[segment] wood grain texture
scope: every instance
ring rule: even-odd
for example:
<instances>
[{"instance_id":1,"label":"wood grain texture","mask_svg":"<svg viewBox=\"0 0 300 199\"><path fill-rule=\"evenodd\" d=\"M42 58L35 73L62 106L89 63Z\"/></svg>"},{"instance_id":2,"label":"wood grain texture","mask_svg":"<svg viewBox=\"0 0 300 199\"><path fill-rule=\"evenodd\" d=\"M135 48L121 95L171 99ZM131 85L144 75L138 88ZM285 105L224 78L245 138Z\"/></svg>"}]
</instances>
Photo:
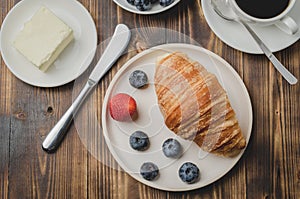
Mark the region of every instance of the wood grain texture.
<instances>
[{"instance_id":1,"label":"wood grain texture","mask_svg":"<svg viewBox=\"0 0 300 199\"><path fill-rule=\"evenodd\" d=\"M122 9L110 0L81 0L80 2L89 10L96 24L98 35L98 44L102 47L97 54L98 58L105 46L105 42L112 34L116 25L120 23L127 24L134 32L128 51L118 62L99 84L96 90L82 109L57 152L49 155L42 151L41 144L46 135L70 105L72 100L80 90L87 76L88 72L75 81L57 88L39 88L28 85L14 77L0 58L0 172L0 198L111 198L115 199L162 198L179 198L183 199L196 198L214 199L225 198L239 199L246 198L282 199L280 198L295 199L300 198L300 105L299 101L300 91L299 83L293 86L288 85L263 55L253 55L240 52L224 44L210 29L205 20L201 5L200 0L183 0L175 7L158 15L143 16L130 13ZM223 177L212 184L200 189L187 192L167 192L151 188L138 182L120 169L108 150L103 137L100 121L102 109L101 105L110 82L117 72L127 60L153 43L159 44L174 41L196 43L219 55L229 62L242 78L249 92L252 102L254 118L252 134L246 152L234 168ZM300 45L299 41L293 45L275 54L299 79L300 76ZM9 10L19 1L15 0L0 0L1 14L1 25ZM167 37L148 37L156 28L167 28L174 32Z\"/></svg>"}]
</instances>

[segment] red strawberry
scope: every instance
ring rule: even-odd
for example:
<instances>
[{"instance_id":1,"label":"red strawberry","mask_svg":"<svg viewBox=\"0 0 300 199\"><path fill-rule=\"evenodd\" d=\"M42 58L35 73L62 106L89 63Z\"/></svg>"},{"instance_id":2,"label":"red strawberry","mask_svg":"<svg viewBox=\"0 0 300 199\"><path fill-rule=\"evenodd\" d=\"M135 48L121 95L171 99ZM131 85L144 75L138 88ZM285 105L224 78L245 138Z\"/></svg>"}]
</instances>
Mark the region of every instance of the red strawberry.
<instances>
[{"instance_id":1,"label":"red strawberry","mask_svg":"<svg viewBox=\"0 0 300 199\"><path fill-rule=\"evenodd\" d=\"M111 117L115 120L120 121L131 121L136 114L137 110L136 102L132 97L127 94L121 93L119 93L112 97L109 102L109 108Z\"/></svg>"}]
</instances>

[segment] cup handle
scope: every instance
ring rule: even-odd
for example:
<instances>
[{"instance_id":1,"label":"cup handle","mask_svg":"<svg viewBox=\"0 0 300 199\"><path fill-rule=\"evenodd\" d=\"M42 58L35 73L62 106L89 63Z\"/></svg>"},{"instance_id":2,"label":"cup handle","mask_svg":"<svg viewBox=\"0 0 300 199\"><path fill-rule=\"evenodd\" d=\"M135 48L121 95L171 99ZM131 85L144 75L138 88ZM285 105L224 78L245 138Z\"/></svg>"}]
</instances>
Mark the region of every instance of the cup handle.
<instances>
[{"instance_id":1,"label":"cup handle","mask_svg":"<svg viewBox=\"0 0 300 199\"><path fill-rule=\"evenodd\" d=\"M298 32L299 27L298 26L294 19L290 18L292 17L286 16L284 17L275 24L277 27L288 34L293 35Z\"/></svg>"}]
</instances>

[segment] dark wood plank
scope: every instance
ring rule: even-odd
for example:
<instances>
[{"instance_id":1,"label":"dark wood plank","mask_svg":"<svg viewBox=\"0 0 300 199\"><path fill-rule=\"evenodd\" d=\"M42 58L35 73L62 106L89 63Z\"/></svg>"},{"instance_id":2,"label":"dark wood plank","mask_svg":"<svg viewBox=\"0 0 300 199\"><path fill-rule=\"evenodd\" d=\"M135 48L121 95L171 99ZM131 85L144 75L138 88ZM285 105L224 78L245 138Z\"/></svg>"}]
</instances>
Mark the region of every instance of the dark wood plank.
<instances>
[{"instance_id":1,"label":"dark wood plank","mask_svg":"<svg viewBox=\"0 0 300 199\"><path fill-rule=\"evenodd\" d=\"M1 109L0 116L0 159L1 157L0 166L0 197L3 198L8 198L8 194L9 186L8 188L9 170L9 161L10 159L9 154L10 144L9 140L10 136L11 118L9 113L10 93L10 88L11 84L7 79L11 77L8 73L4 73L5 69L5 67L2 61L0 66L1 70L0 77L0 94L1 92L0 99L0 111Z\"/></svg>"}]
</instances>

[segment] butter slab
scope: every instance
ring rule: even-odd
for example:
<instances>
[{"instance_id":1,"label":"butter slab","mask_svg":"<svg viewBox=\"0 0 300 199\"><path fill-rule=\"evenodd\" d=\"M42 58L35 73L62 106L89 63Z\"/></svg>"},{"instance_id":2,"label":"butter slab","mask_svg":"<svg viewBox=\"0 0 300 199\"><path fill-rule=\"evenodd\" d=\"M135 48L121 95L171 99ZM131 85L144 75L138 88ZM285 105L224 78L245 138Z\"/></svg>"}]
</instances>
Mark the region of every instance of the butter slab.
<instances>
[{"instance_id":1,"label":"butter slab","mask_svg":"<svg viewBox=\"0 0 300 199\"><path fill-rule=\"evenodd\" d=\"M48 69L61 53L74 38L72 29L61 20L52 12L48 9L42 6L33 16L29 21L24 24L24 28L20 31L13 43L14 47L24 56L37 67L44 72Z\"/></svg>"}]
</instances>

